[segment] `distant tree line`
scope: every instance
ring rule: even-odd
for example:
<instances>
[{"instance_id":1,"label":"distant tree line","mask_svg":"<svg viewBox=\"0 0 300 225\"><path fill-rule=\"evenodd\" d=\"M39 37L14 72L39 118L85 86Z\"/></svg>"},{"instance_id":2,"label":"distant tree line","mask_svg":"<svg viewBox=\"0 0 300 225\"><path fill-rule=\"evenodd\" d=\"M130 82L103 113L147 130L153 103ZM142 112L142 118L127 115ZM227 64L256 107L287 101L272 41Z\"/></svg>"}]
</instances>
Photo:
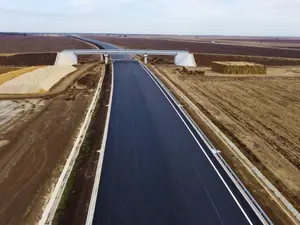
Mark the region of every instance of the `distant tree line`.
<instances>
[{"instance_id":1,"label":"distant tree line","mask_svg":"<svg viewBox=\"0 0 300 225\"><path fill-rule=\"evenodd\" d=\"M27 34L25 33L9 32L0 32L0 35L18 35L27 36Z\"/></svg>"}]
</instances>

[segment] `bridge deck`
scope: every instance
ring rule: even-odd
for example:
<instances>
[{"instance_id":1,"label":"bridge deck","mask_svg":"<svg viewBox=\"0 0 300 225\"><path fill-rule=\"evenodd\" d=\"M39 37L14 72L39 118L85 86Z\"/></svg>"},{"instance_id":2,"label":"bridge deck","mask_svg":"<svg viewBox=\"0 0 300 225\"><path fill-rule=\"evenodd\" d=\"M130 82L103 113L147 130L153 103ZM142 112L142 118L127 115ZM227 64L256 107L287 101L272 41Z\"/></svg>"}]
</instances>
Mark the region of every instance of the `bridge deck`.
<instances>
[{"instance_id":1,"label":"bridge deck","mask_svg":"<svg viewBox=\"0 0 300 225\"><path fill-rule=\"evenodd\" d=\"M179 54L180 53L186 54L190 53L188 51L176 50L158 50L138 49L99 49L101 50L93 49L75 49L73 50L65 50L62 52L71 52L75 54L76 55L82 55L101 54L116 54L133 55L137 54L144 55L144 54L151 55L168 55L175 56Z\"/></svg>"}]
</instances>

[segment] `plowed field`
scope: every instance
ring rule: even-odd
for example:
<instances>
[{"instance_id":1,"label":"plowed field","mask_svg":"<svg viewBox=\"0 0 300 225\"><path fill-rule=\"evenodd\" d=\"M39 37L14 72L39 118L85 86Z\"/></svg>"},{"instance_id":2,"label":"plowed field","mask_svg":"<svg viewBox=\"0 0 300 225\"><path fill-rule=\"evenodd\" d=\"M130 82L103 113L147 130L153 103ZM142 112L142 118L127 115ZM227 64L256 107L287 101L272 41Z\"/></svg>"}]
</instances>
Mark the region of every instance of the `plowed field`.
<instances>
[{"instance_id":1,"label":"plowed field","mask_svg":"<svg viewBox=\"0 0 300 225\"><path fill-rule=\"evenodd\" d=\"M185 50L192 52L202 53L221 54L228 54L241 55L256 56L279 57L300 58L300 51L296 50L289 49L285 49L269 48L249 46L244 46L232 44L223 44L205 43L201 43L179 40L163 40L144 38L124 38L101 36L89 36L90 38L94 38L98 40L108 42L126 47L127 48L157 49Z\"/></svg>"},{"instance_id":2,"label":"plowed field","mask_svg":"<svg viewBox=\"0 0 300 225\"><path fill-rule=\"evenodd\" d=\"M55 52L60 51L66 49L87 49L94 48L93 46L84 42L67 37L59 36L61 37L39 36L35 36L29 35L31 36L15 35L0 35L0 53L15 53L32 52L30 53L37 52Z\"/></svg>"}]
</instances>

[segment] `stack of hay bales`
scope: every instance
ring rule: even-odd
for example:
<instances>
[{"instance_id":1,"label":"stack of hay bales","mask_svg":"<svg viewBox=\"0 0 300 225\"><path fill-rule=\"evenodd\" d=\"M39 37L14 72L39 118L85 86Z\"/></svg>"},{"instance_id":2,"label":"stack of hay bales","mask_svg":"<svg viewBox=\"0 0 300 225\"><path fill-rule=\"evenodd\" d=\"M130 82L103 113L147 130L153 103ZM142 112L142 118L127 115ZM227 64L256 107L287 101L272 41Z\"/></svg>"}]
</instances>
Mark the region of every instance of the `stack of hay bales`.
<instances>
[{"instance_id":1,"label":"stack of hay bales","mask_svg":"<svg viewBox=\"0 0 300 225\"><path fill-rule=\"evenodd\" d=\"M180 74L191 75L205 75L205 71L201 70L200 68L194 67L179 67L174 70L180 73Z\"/></svg>"},{"instance_id":2,"label":"stack of hay bales","mask_svg":"<svg viewBox=\"0 0 300 225\"><path fill-rule=\"evenodd\" d=\"M247 62L235 62L217 61L213 61L211 67L212 71L213 71L224 74L266 74L267 70L266 66L262 65L263 64L258 64Z\"/></svg>"}]
</instances>

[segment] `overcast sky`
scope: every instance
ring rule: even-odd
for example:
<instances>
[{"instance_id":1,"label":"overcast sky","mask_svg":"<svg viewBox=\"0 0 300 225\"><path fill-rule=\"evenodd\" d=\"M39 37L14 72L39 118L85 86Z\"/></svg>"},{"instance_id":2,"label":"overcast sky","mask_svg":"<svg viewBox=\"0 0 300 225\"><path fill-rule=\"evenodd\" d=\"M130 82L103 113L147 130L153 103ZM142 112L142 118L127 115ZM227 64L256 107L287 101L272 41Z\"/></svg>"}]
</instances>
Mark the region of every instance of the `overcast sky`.
<instances>
[{"instance_id":1,"label":"overcast sky","mask_svg":"<svg viewBox=\"0 0 300 225\"><path fill-rule=\"evenodd\" d=\"M223 35L279 36L300 36L300 0L104 0L0 0L0 31L37 32L95 32L106 33L110 32L117 33L153 33L176 34Z\"/></svg>"}]
</instances>

